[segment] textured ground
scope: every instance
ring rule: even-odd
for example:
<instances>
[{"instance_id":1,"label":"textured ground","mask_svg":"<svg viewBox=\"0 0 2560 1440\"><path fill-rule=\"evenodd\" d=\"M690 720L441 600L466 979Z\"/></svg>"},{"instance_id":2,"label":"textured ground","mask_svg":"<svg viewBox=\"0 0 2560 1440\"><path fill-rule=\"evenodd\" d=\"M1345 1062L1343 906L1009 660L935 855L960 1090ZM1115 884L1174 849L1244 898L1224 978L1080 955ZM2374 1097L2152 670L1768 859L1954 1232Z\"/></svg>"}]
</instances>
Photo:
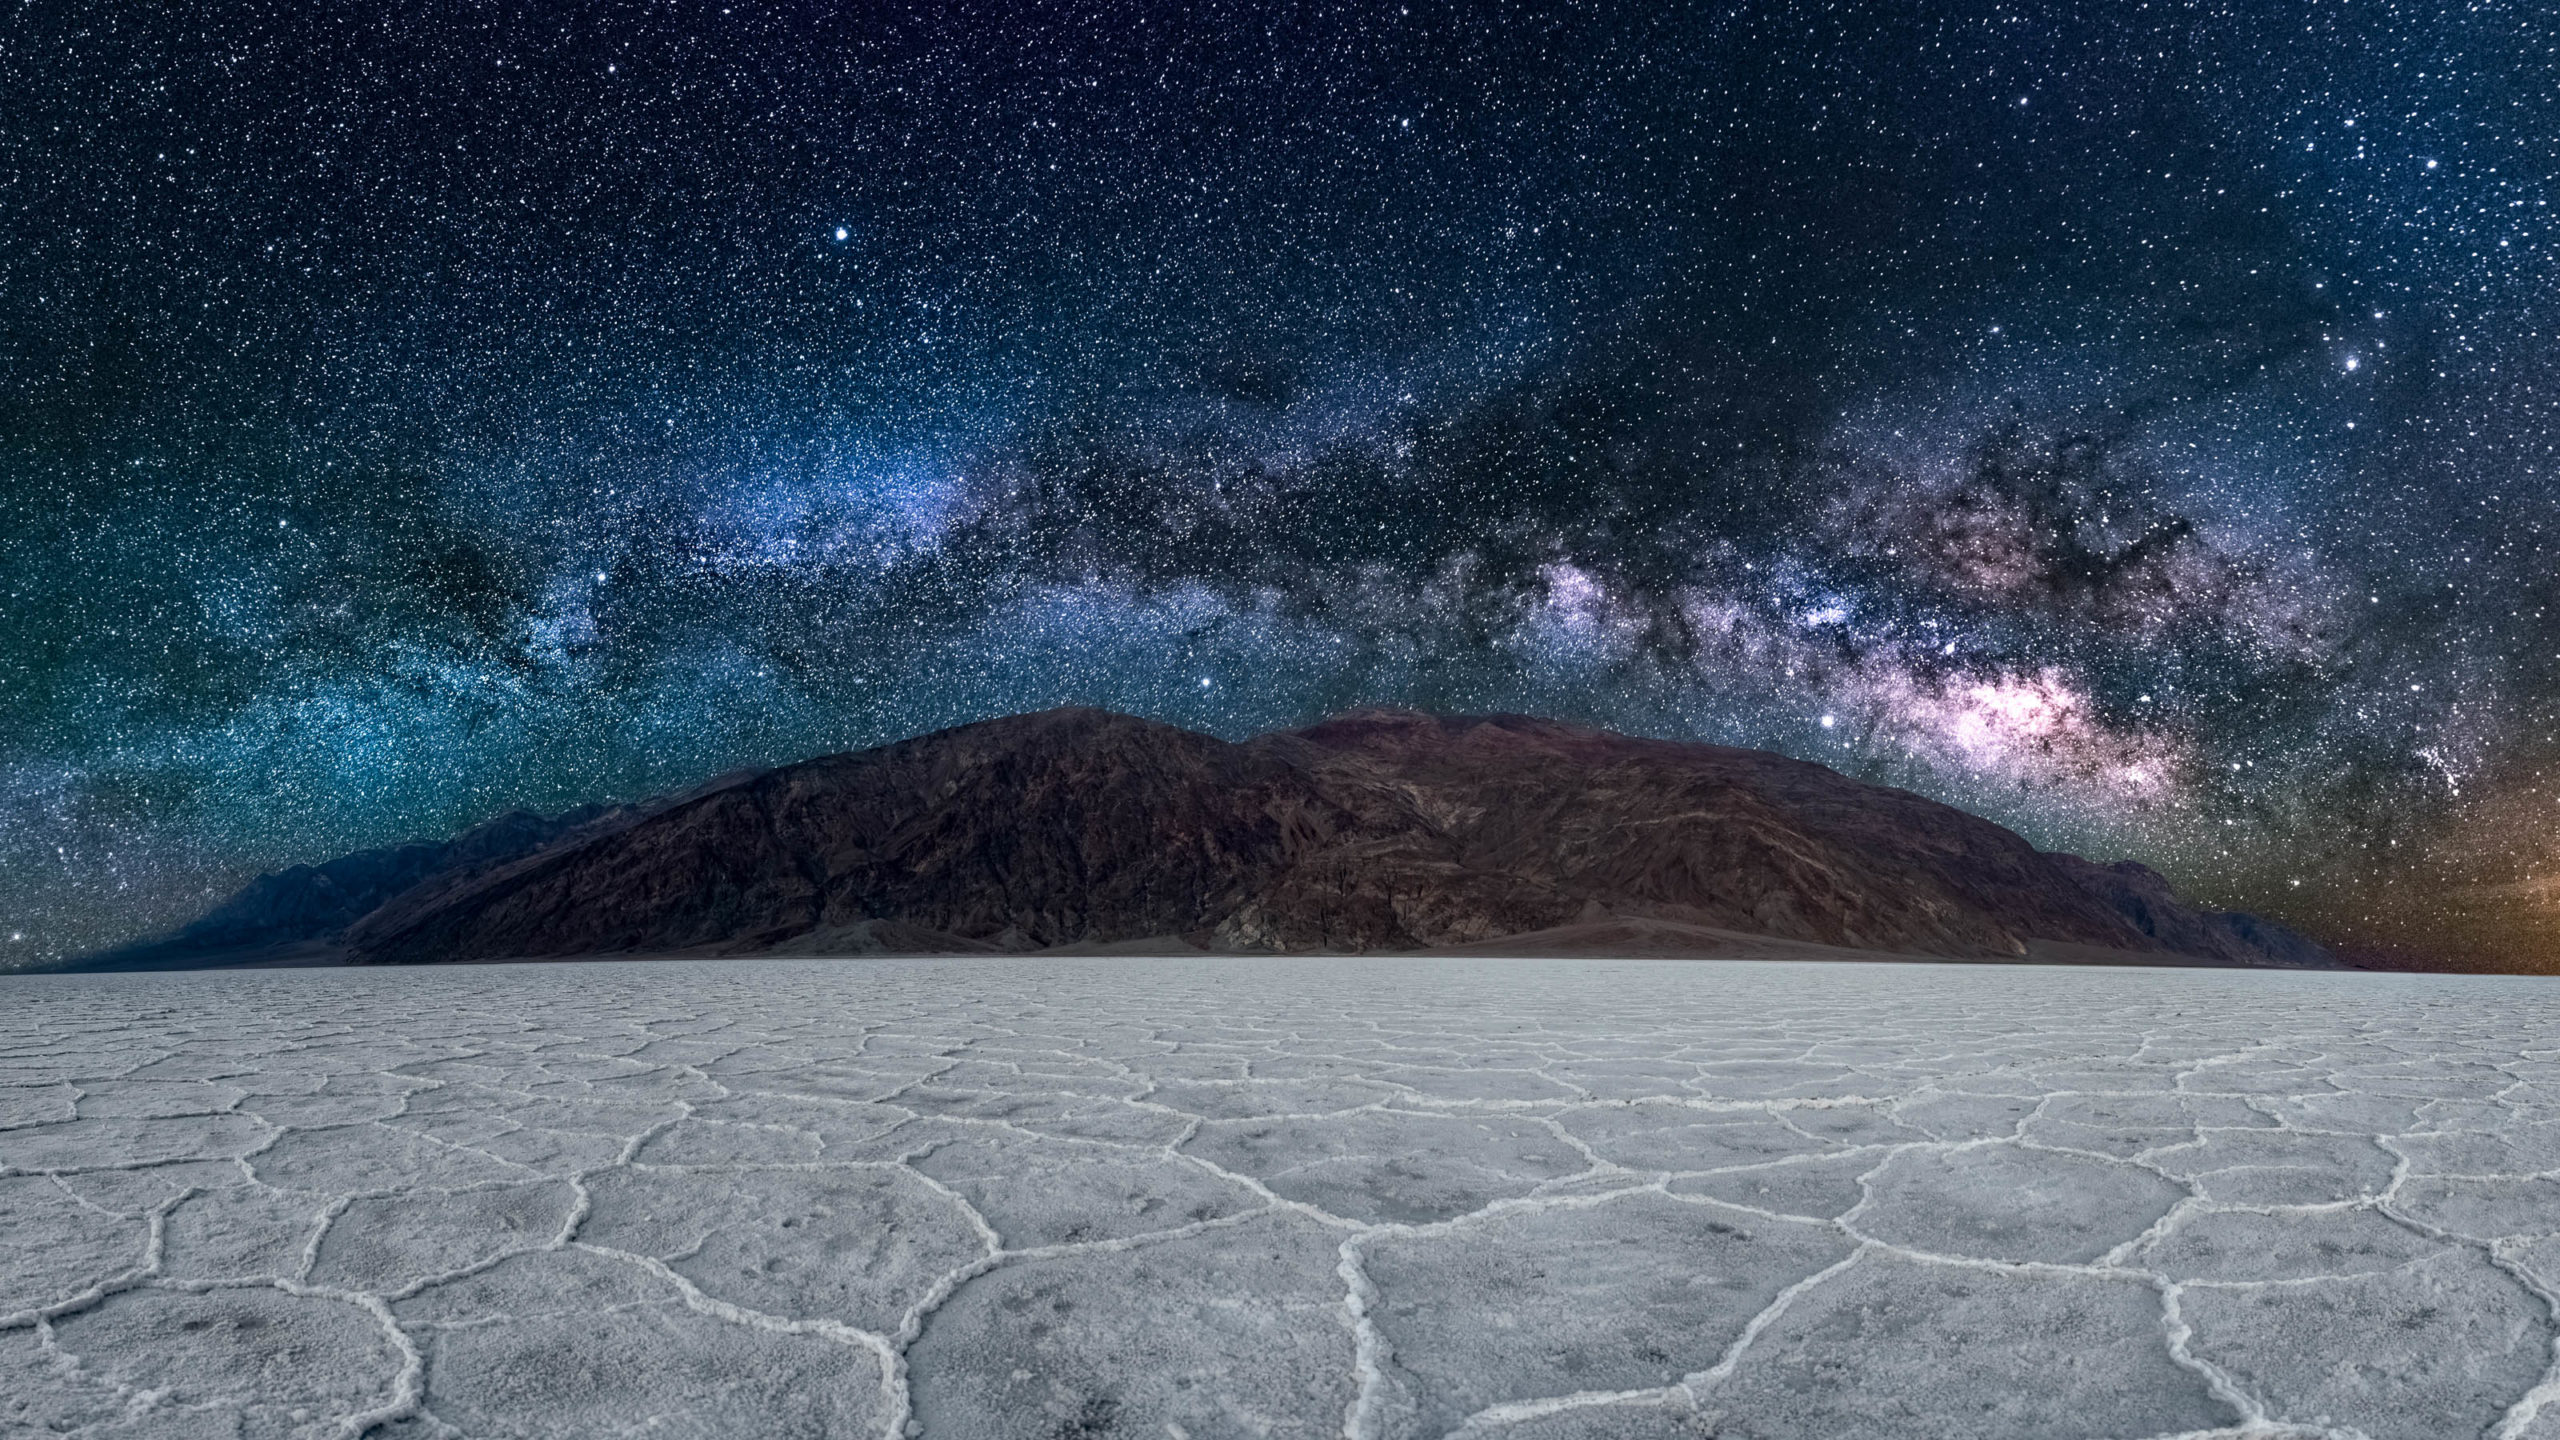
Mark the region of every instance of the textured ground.
<instances>
[{"instance_id":1,"label":"textured ground","mask_svg":"<svg viewBox=\"0 0 2560 1440\"><path fill-rule=\"evenodd\" d=\"M1055 959L661 964L0 979L0 1433L101 1435L1136 1436L1803 1437L2285 1435L2560 1438L2552 1308L2560 1287L2560 985L2539 981L2316 974L1723 963Z\"/></svg>"}]
</instances>

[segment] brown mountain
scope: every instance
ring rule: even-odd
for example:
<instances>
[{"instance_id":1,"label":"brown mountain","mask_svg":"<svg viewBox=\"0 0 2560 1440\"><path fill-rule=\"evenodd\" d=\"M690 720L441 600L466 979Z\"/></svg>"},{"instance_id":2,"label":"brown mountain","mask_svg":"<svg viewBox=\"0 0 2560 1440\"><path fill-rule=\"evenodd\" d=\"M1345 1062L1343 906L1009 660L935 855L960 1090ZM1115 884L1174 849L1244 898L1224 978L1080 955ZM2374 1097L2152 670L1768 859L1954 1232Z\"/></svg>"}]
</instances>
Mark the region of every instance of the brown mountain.
<instances>
[{"instance_id":1,"label":"brown mountain","mask_svg":"<svg viewBox=\"0 0 2560 1440\"><path fill-rule=\"evenodd\" d=\"M435 875L373 909L342 932L354 959L400 962L671 951L1023 949L1167 942L1225 950L1390 950L1494 943L1612 919L1876 950L1990 958L2098 947L2238 963L2321 963L2320 951L2273 925L2183 905L2151 871L2041 853L2006 829L1946 806L1769 753L1638 739L1523 717L1445 717L1371 710L1237 744L1104 711L1067 709L994 721L731 779L680 800L614 812L529 853Z\"/></svg>"},{"instance_id":2,"label":"brown mountain","mask_svg":"<svg viewBox=\"0 0 2560 1440\"><path fill-rule=\"evenodd\" d=\"M398 848L403 886L353 916L345 878L317 905L303 891L330 878L331 865L264 877L219 912L283 915L260 935L368 963L609 954L1196 948L1242 951L1418 949L1718 953L1751 936L1818 946L1962 957L2185 959L2228 964L2326 964L2325 952L2276 925L2185 905L2153 871L2042 853L2008 830L1953 808L1766 752L1637 739L1538 719L1368 710L1237 744L1101 710L1065 709L974 724L871 750L726 777L682 796L540 824L511 818L505 844L457 844L440 868ZM185 950L187 931L127 955Z\"/></svg>"}]
</instances>

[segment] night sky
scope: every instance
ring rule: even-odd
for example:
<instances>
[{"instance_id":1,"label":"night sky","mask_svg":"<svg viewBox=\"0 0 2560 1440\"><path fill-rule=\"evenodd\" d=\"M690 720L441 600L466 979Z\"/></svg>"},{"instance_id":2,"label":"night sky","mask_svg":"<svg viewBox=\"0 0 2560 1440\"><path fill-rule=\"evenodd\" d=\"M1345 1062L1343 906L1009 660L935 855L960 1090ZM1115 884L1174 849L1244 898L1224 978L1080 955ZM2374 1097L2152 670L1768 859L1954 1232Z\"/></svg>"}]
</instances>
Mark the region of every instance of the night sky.
<instances>
[{"instance_id":1,"label":"night sky","mask_svg":"<svg viewBox=\"0 0 2560 1440\"><path fill-rule=\"evenodd\" d=\"M2560 229L2560 11L2532 3L1632 6L751 4L138 6L29 0L0 30L0 961L29 964L167 927L262 869L454 829L515 804L550 810L1072 700L1239 737L1367 702L1550 714L1639 733L1770 747L1966 806L2050 846L2151 862L2200 898L2274 914L2332 942L2460 964L2560 967Z\"/></svg>"}]
</instances>

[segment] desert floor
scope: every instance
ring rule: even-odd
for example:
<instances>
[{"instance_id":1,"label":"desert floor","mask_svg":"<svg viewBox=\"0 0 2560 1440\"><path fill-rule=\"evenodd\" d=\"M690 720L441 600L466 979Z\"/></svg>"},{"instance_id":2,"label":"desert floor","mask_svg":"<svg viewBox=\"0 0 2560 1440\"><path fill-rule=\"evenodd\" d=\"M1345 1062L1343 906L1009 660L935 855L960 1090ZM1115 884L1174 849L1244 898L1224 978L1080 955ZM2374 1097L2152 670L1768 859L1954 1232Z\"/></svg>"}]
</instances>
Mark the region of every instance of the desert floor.
<instances>
[{"instance_id":1,"label":"desert floor","mask_svg":"<svg viewBox=\"0 0 2560 1440\"><path fill-rule=\"evenodd\" d=\"M2560 1297L2560 982L2476 977L1704 961L1051 958L638 963L0 978L0 1434L517 1436L1538 1437L2479 1436L2560 1440L2553 1303Z\"/></svg>"}]
</instances>

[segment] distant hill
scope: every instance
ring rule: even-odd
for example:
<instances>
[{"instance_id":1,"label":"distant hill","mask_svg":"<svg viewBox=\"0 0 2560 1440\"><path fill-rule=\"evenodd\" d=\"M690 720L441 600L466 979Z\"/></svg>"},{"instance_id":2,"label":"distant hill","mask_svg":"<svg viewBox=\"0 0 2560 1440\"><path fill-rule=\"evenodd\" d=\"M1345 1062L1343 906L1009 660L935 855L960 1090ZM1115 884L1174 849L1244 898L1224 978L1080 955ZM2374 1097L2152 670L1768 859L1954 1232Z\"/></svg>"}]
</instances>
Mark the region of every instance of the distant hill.
<instances>
[{"instance_id":1,"label":"distant hill","mask_svg":"<svg viewBox=\"0 0 2560 1440\"><path fill-rule=\"evenodd\" d=\"M332 957L326 948L356 922L394 897L431 882L469 873L531 853L604 812L593 806L555 818L520 810L506 813L445 842L414 842L352 853L318 865L299 865L261 876L209 912L167 936L88 957L71 968L155 969Z\"/></svg>"},{"instance_id":2,"label":"distant hill","mask_svg":"<svg viewBox=\"0 0 2560 1440\"><path fill-rule=\"evenodd\" d=\"M171 937L90 958L79 969L303 959L395 963L679 952L715 954L1074 950L1387 951L1447 947L1488 954L1547 944L1570 953L1733 953L1753 936L1820 947L1966 958L2106 959L2298 966L2333 964L2320 947L2268 921L2188 906L2151 870L2039 852L2013 832L1949 806L1763 751L1640 739L1531 718L1368 710L1238 743L1093 709L1065 709L983 722L870 750L730 776L678 797L557 817L508 814L440 845L404 845L268 875Z\"/></svg>"}]
</instances>

